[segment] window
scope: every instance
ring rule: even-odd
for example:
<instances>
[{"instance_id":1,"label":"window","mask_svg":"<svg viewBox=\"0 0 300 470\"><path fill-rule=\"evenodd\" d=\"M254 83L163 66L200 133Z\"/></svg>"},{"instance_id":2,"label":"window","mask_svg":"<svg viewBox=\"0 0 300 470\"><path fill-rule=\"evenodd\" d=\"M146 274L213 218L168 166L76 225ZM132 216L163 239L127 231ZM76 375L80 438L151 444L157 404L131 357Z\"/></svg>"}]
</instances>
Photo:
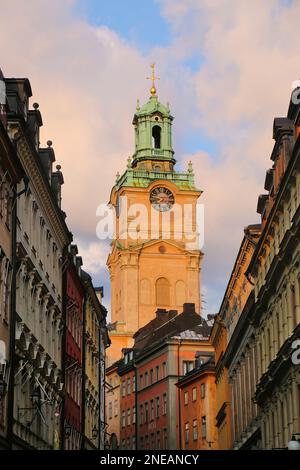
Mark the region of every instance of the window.
<instances>
[{"instance_id":1,"label":"window","mask_svg":"<svg viewBox=\"0 0 300 470\"><path fill-rule=\"evenodd\" d=\"M156 366L156 381L160 380L159 379L159 366Z\"/></svg>"},{"instance_id":2,"label":"window","mask_svg":"<svg viewBox=\"0 0 300 470\"><path fill-rule=\"evenodd\" d=\"M194 419L193 422L193 438L194 440L198 440L198 428L197 419Z\"/></svg>"},{"instance_id":3,"label":"window","mask_svg":"<svg viewBox=\"0 0 300 470\"><path fill-rule=\"evenodd\" d=\"M204 399L205 397L205 392L206 390L205 383L202 383L201 386L201 398Z\"/></svg>"},{"instance_id":4,"label":"window","mask_svg":"<svg viewBox=\"0 0 300 470\"><path fill-rule=\"evenodd\" d=\"M189 440L189 423L187 423L189 422L185 423L185 443L188 444Z\"/></svg>"},{"instance_id":5,"label":"window","mask_svg":"<svg viewBox=\"0 0 300 470\"><path fill-rule=\"evenodd\" d=\"M147 402L145 404L145 423L148 423L149 419L149 406Z\"/></svg>"},{"instance_id":6,"label":"window","mask_svg":"<svg viewBox=\"0 0 300 470\"><path fill-rule=\"evenodd\" d=\"M166 449L168 448L168 438L167 429L164 429L163 432L163 448Z\"/></svg>"},{"instance_id":7,"label":"window","mask_svg":"<svg viewBox=\"0 0 300 470\"><path fill-rule=\"evenodd\" d=\"M144 421L144 409L143 405L140 405L140 425L143 425Z\"/></svg>"},{"instance_id":8,"label":"window","mask_svg":"<svg viewBox=\"0 0 300 470\"><path fill-rule=\"evenodd\" d=\"M156 282L156 305L159 306L163 307L164 306L168 306L170 303L170 288L169 281L165 278L158 278Z\"/></svg>"},{"instance_id":9,"label":"window","mask_svg":"<svg viewBox=\"0 0 300 470\"><path fill-rule=\"evenodd\" d=\"M161 431L157 431L157 437L156 442L157 440L156 446L156 450L160 450L161 448L160 432Z\"/></svg>"},{"instance_id":10,"label":"window","mask_svg":"<svg viewBox=\"0 0 300 470\"><path fill-rule=\"evenodd\" d=\"M122 397L125 397L126 395L126 384L124 379L122 382Z\"/></svg>"},{"instance_id":11,"label":"window","mask_svg":"<svg viewBox=\"0 0 300 470\"><path fill-rule=\"evenodd\" d=\"M114 416L117 417L118 415L118 400L116 400L118 399L114 400Z\"/></svg>"},{"instance_id":12,"label":"window","mask_svg":"<svg viewBox=\"0 0 300 470\"><path fill-rule=\"evenodd\" d=\"M133 436L132 439L132 449L135 450L136 450L136 436Z\"/></svg>"},{"instance_id":13,"label":"window","mask_svg":"<svg viewBox=\"0 0 300 470\"><path fill-rule=\"evenodd\" d=\"M201 425L202 439L206 439L206 416L202 416Z\"/></svg>"},{"instance_id":14,"label":"window","mask_svg":"<svg viewBox=\"0 0 300 470\"><path fill-rule=\"evenodd\" d=\"M163 397L163 415L166 415L167 413L167 394L164 394Z\"/></svg>"},{"instance_id":15,"label":"window","mask_svg":"<svg viewBox=\"0 0 300 470\"><path fill-rule=\"evenodd\" d=\"M147 387L148 385L148 372L146 372L145 375L144 386Z\"/></svg>"},{"instance_id":16,"label":"window","mask_svg":"<svg viewBox=\"0 0 300 470\"><path fill-rule=\"evenodd\" d=\"M127 395L130 395L131 391L131 380L129 377L127 380Z\"/></svg>"},{"instance_id":17,"label":"window","mask_svg":"<svg viewBox=\"0 0 300 470\"><path fill-rule=\"evenodd\" d=\"M109 402L108 411L108 415L109 419L112 419L112 402Z\"/></svg>"},{"instance_id":18,"label":"window","mask_svg":"<svg viewBox=\"0 0 300 470\"><path fill-rule=\"evenodd\" d=\"M135 392L136 384L136 378L134 375L132 378L132 392L134 393Z\"/></svg>"},{"instance_id":19,"label":"window","mask_svg":"<svg viewBox=\"0 0 300 470\"><path fill-rule=\"evenodd\" d=\"M136 407L133 407L132 414L132 424L135 424L136 422Z\"/></svg>"},{"instance_id":20,"label":"window","mask_svg":"<svg viewBox=\"0 0 300 470\"><path fill-rule=\"evenodd\" d=\"M192 370L193 370L194 366L194 361L188 361L184 360L183 363L183 375L185 375Z\"/></svg>"},{"instance_id":21,"label":"window","mask_svg":"<svg viewBox=\"0 0 300 470\"><path fill-rule=\"evenodd\" d=\"M143 387L143 375L140 375L140 389L144 388Z\"/></svg>"},{"instance_id":22,"label":"window","mask_svg":"<svg viewBox=\"0 0 300 470\"><path fill-rule=\"evenodd\" d=\"M192 401L196 401L197 397L197 390L195 386L192 390Z\"/></svg>"},{"instance_id":23,"label":"window","mask_svg":"<svg viewBox=\"0 0 300 470\"><path fill-rule=\"evenodd\" d=\"M167 375L166 362L163 362L162 365L162 376L164 379Z\"/></svg>"},{"instance_id":24,"label":"window","mask_svg":"<svg viewBox=\"0 0 300 470\"><path fill-rule=\"evenodd\" d=\"M184 405L188 405L188 400L189 402L188 397L188 392L186 392L188 391L184 392Z\"/></svg>"},{"instance_id":25,"label":"window","mask_svg":"<svg viewBox=\"0 0 300 470\"><path fill-rule=\"evenodd\" d=\"M158 396L156 399L156 418L159 418L159 413L160 403L160 399Z\"/></svg>"},{"instance_id":26,"label":"window","mask_svg":"<svg viewBox=\"0 0 300 470\"><path fill-rule=\"evenodd\" d=\"M150 385L153 384L153 369L151 369L150 372Z\"/></svg>"},{"instance_id":27,"label":"window","mask_svg":"<svg viewBox=\"0 0 300 470\"><path fill-rule=\"evenodd\" d=\"M154 433L151 433L151 449L155 449L155 437Z\"/></svg>"},{"instance_id":28,"label":"window","mask_svg":"<svg viewBox=\"0 0 300 470\"><path fill-rule=\"evenodd\" d=\"M125 411L126 410L122 411L122 428L125 428L126 424L126 415Z\"/></svg>"},{"instance_id":29,"label":"window","mask_svg":"<svg viewBox=\"0 0 300 470\"><path fill-rule=\"evenodd\" d=\"M152 129L152 142L153 148L159 149L161 146L161 127L157 125L154 125Z\"/></svg>"},{"instance_id":30,"label":"window","mask_svg":"<svg viewBox=\"0 0 300 470\"><path fill-rule=\"evenodd\" d=\"M154 400L151 400L150 403L150 419L151 421L154 420Z\"/></svg>"},{"instance_id":31,"label":"window","mask_svg":"<svg viewBox=\"0 0 300 470\"><path fill-rule=\"evenodd\" d=\"M127 426L130 426L131 422L131 411L130 407L127 411Z\"/></svg>"}]
</instances>

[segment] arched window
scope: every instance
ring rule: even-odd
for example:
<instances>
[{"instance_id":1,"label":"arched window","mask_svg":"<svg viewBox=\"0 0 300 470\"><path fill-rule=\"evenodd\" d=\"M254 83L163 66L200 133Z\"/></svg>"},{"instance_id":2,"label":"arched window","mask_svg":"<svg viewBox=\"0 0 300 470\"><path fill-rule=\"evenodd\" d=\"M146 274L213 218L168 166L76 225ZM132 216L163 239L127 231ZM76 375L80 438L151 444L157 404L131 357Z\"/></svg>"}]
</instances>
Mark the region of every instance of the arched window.
<instances>
[{"instance_id":1,"label":"arched window","mask_svg":"<svg viewBox=\"0 0 300 470\"><path fill-rule=\"evenodd\" d=\"M161 127L157 125L154 125L152 129L152 133L153 143L152 141L153 148L160 148L161 146Z\"/></svg>"},{"instance_id":2,"label":"arched window","mask_svg":"<svg viewBox=\"0 0 300 470\"><path fill-rule=\"evenodd\" d=\"M165 278L158 278L156 282L156 305L159 306L169 306L170 304L170 288L169 281Z\"/></svg>"}]
</instances>

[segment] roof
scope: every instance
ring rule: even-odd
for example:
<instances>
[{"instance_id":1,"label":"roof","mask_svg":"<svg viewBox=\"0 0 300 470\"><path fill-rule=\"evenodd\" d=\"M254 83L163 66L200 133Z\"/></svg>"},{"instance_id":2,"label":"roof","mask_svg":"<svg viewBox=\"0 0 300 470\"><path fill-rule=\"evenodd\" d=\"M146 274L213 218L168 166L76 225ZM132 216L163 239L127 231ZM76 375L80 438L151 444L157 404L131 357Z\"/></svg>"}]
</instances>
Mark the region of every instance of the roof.
<instances>
[{"instance_id":1,"label":"roof","mask_svg":"<svg viewBox=\"0 0 300 470\"><path fill-rule=\"evenodd\" d=\"M143 351L146 349L150 349L158 344L169 339L202 340L208 340L211 329L206 320L202 318L199 314L195 312L195 304L185 303L183 312L177 315L177 311L168 311L158 310L157 313L156 318L154 319L138 331L134 336L135 341L134 348Z\"/></svg>"},{"instance_id":2,"label":"roof","mask_svg":"<svg viewBox=\"0 0 300 470\"><path fill-rule=\"evenodd\" d=\"M214 353L210 353L207 357L208 358L189 372L180 378L176 384L176 386L180 387L186 384L192 380L194 380L200 375L206 372L215 372L215 360Z\"/></svg>"},{"instance_id":3,"label":"roof","mask_svg":"<svg viewBox=\"0 0 300 470\"><path fill-rule=\"evenodd\" d=\"M172 118L170 115L170 110L165 106L159 102L157 96L151 96L147 103L143 105L139 110L138 108L134 116L134 122L136 117L138 118L145 115L153 114L157 112L158 112L165 116Z\"/></svg>"}]
</instances>

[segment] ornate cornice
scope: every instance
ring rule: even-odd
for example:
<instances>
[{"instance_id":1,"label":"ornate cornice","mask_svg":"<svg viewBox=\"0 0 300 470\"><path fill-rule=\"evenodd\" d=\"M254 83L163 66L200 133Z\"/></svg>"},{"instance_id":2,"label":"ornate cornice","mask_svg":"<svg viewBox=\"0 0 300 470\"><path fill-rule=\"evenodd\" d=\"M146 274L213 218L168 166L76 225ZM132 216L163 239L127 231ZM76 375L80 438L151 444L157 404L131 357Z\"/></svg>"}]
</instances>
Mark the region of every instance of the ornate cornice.
<instances>
[{"instance_id":1,"label":"ornate cornice","mask_svg":"<svg viewBox=\"0 0 300 470\"><path fill-rule=\"evenodd\" d=\"M33 145L27 136L25 126L21 120L17 120L9 123L10 133L15 141L17 153L30 181L30 185L34 190L39 200L39 204L42 208L42 212L48 216L48 223L60 244L62 248L70 243L71 239L71 235L65 223L63 213L56 203L52 190L43 169L40 164L39 157Z\"/></svg>"}]
</instances>

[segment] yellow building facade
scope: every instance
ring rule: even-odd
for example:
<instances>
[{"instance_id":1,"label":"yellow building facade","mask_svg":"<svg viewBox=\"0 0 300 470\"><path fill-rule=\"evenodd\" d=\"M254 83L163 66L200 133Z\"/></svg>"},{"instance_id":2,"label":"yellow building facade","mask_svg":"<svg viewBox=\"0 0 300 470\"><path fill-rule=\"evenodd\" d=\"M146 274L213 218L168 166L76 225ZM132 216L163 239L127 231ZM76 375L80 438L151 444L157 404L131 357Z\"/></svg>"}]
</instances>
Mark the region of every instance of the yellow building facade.
<instances>
[{"instance_id":1,"label":"yellow building facade","mask_svg":"<svg viewBox=\"0 0 300 470\"><path fill-rule=\"evenodd\" d=\"M202 192L195 187L193 170L190 162L186 172L178 172L173 168L176 162L172 145L172 117L168 106L162 105L158 100L155 87L152 86L150 99L143 107L137 106L133 121L135 133L135 151L132 157L128 158L127 168L123 175L117 177L116 183L111 192L110 205L115 208L115 236L107 263L110 272L111 290L111 319L114 329L110 334L112 344L108 352L110 363L120 359L122 348L132 346L134 333L154 318L156 309L161 308L180 310L185 302L195 303L196 311L200 313L200 270L202 255L200 248L201 235L197 221L199 210L197 202Z\"/></svg>"}]
</instances>

